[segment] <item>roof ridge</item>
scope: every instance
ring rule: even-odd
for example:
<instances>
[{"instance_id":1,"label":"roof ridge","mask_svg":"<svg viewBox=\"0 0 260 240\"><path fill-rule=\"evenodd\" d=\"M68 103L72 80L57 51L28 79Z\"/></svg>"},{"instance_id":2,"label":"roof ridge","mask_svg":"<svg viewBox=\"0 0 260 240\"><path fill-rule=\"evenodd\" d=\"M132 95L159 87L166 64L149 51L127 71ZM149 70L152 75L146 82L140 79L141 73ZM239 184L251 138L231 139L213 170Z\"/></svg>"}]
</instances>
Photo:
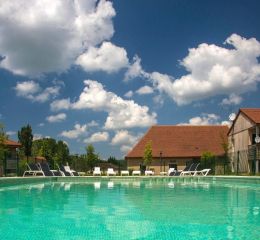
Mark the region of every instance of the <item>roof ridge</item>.
<instances>
[{"instance_id":1,"label":"roof ridge","mask_svg":"<svg viewBox=\"0 0 260 240\"><path fill-rule=\"evenodd\" d=\"M18 142L10 139L6 139L5 142L6 145L13 146L21 146L21 143Z\"/></svg>"},{"instance_id":2,"label":"roof ridge","mask_svg":"<svg viewBox=\"0 0 260 240\"><path fill-rule=\"evenodd\" d=\"M131 149L126 155L126 157L133 151L138 144L138 143L142 141L152 128L153 127L155 126L153 125L154 126L150 126L144 135L136 142L134 146L133 145Z\"/></svg>"},{"instance_id":3,"label":"roof ridge","mask_svg":"<svg viewBox=\"0 0 260 240\"><path fill-rule=\"evenodd\" d=\"M237 115L238 116L240 112L244 114L248 119L254 123L255 123L259 124L260 122L260 116L259 118L260 112L260 108L240 108L240 109Z\"/></svg>"},{"instance_id":4,"label":"roof ridge","mask_svg":"<svg viewBox=\"0 0 260 240\"><path fill-rule=\"evenodd\" d=\"M184 125L155 125L151 127L228 127L228 125L216 125L212 124L208 125L188 125L182 124Z\"/></svg>"}]
</instances>

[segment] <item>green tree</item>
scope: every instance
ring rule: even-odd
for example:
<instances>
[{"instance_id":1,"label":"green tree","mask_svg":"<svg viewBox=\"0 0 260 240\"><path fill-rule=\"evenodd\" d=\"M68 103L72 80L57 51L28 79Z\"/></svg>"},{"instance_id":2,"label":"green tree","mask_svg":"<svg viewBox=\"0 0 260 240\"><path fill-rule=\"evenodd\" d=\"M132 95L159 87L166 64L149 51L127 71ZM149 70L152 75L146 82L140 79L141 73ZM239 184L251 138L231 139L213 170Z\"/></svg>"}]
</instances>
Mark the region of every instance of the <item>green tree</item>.
<instances>
[{"instance_id":1,"label":"green tree","mask_svg":"<svg viewBox=\"0 0 260 240\"><path fill-rule=\"evenodd\" d=\"M110 156L107 161L109 163L111 163L117 166L118 166L119 169L125 169L127 168L127 164L126 160L122 159L119 159L121 160L115 158L114 156Z\"/></svg>"},{"instance_id":2,"label":"green tree","mask_svg":"<svg viewBox=\"0 0 260 240\"><path fill-rule=\"evenodd\" d=\"M33 155L34 157L38 156L45 157L46 159L50 164L52 168L56 168L55 162L56 163L65 163L68 161L69 157L69 150L65 143L64 144L61 140L57 143L55 139L51 138L42 138L44 139L40 139L33 141L32 150ZM63 156L65 158L62 160Z\"/></svg>"},{"instance_id":3,"label":"green tree","mask_svg":"<svg viewBox=\"0 0 260 240\"><path fill-rule=\"evenodd\" d=\"M33 141L32 149L32 153L34 157L38 156L45 157L48 162L50 163L51 167L55 169L57 166L57 164L65 164L67 163L71 164L73 159L69 154L69 149L67 145L67 144L62 141L56 141L55 139L51 138L42 138L44 139L40 139Z\"/></svg>"},{"instance_id":4,"label":"green tree","mask_svg":"<svg viewBox=\"0 0 260 240\"><path fill-rule=\"evenodd\" d=\"M0 166L2 166L2 163L4 159L5 155L7 151L7 149L5 143L5 142L8 138L4 130L4 125L0 123Z\"/></svg>"},{"instance_id":5,"label":"green tree","mask_svg":"<svg viewBox=\"0 0 260 240\"><path fill-rule=\"evenodd\" d=\"M112 163L113 164L118 165L118 161L114 156L110 156L107 161L108 163Z\"/></svg>"},{"instance_id":6,"label":"green tree","mask_svg":"<svg viewBox=\"0 0 260 240\"><path fill-rule=\"evenodd\" d=\"M201 167L204 169L208 168L212 169L212 172L215 172L214 165L215 167L215 157L214 153L213 153L209 151L206 151L202 153L201 160Z\"/></svg>"},{"instance_id":7,"label":"green tree","mask_svg":"<svg viewBox=\"0 0 260 240\"><path fill-rule=\"evenodd\" d=\"M32 129L30 125L28 123L28 125L21 128L21 131L18 131L18 136L19 142L20 142L22 146L22 150L27 159L27 163L28 161L29 156L31 156L32 152L32 148L33 138Z\"/></svg>"},{"instance_id":8,"label":"green tree","mask_svg":"<svg viewBox=\"0 0 260 240\"><path fill-rule=\"evenodd\" d=\"M39 140L34 140L32 146L32 156L36 157L37 156L42 156L40 155L40 151L42 144L42 139L37 139Z\"/></svg>"},{"instance_id":9,"label":"green tree","mask_svg":"<svg viewBox=\"0 0 260 240\"><path fill-rule=\"evenodd\" d=\"M221 146L224 152L223 160L224 170L224 174L226 173L226 169L228 172L231 172L230 165L229 166L230 161L229 156L229 152L231 148L230 144L226 136L225 136L222 132L220 136L221 140ZM227 170L226 167L226 166L228 166Z\"/></svg>"},{"instance_id":10,"label":"green tree","mask_svg":"<svg viewBox=\"0 0 260 240\"><path fill-rule=\"evenodd\" d=\"M54 157L56 153L57 147L56 140L52 138L45 138L44 141L44 149L41 150L44 151L44 155L41 156L44 156L52 165L53 166L54 161Z\"/></svg>"},{"instance_id":11,"label":"green tree","mask_svg":"<svg viewBox=\"0 0 260 240\"><path fill-rule=\"evenodd\" d=\"M58 141L56 144L56 149L53 159L54 159L54 163L57 164L67 164L65 163L70 162L69 153L69 149L67 145L62 141Z\"/></svg>"},{"instance_id":12,"label":"green tree","mask_svg":"<svg viewBox=\"0 0 260 240\"><path fill-rule=\"evenodd\" d=\"M70 162L73 168L74 169L81 172L86 172L88 169L87 160L86 155L80 155L76 154L74 155L70 155Z\"/></svg>"},{"instance_id":13,"label":"green tree","mask_svg":"<svg viewBox=\"0 0 260 240\"><path fill-rule=\"evenodd\" d=\"M95 153L95 149L93 145L91 144L90 144L86 146L86 154L87 152L86 156L87 166L92 170L98 162L99 158L97 154Z\"/></svg>"},{"instance_id":14,"label":"green tree","mask_svg":"<svg viewBox=\"0 0 260 240\"><path fill-rule=\"evenodd\" d=\"M146 143L143 157L143 162L146 167L147 165L147 168L148 170L152 162L152 142L150 141Z\"/></svg>"}]
</instances>

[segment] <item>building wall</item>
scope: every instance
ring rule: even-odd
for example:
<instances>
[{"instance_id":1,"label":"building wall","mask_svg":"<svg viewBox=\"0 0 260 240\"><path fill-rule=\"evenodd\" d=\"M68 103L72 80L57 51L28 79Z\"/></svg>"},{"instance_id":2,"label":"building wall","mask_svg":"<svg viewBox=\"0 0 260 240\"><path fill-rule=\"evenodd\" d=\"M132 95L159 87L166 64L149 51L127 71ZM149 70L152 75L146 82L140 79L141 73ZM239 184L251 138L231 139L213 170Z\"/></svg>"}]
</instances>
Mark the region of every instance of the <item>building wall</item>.
<instances>
[{"instance_id":1,"label":"building wall","mask_svg":"<svg viewBox=\"0 0 260 240\"><path fill-rule=\"evenodd\" d=\"M18 162L17 161L19 160L17 155L16 148L9 148L9 151L6 157L6 173L13 173L11 172L16 173L17 171L17 169L18 165L17 167Z\"/></svg>"},{"instance_id":2,"label":"building wall","mask_svg":"<svg viewBox=\"0 0 260 240\"><path fill-rule=\"evenodd\" d=\"M251 145L251 130L250 130L254 125L251 121L242 114L239 114L239 115L233 127L233 128L229 134L228 139L231 147L230 151L235 152L239 151L246 150L248 149L248 145Z\"/></svg>"},{"instance_id":3,"label":"building wall","mask_svg":"<svg viewBox=\"0 0 260 240\"><path fill-rule=\"evenodd\" d=\"M160 158L153 158L150 168L154 170L155 174L160 174L160 172L165 170L167 172L169 168L169 164L177 164L177 168L178 170L182 170L186 167L187 163L192 161L194 159L190 158L162 158L162 164ZM127 162L127 165L128 169L136 170L140 170L140 164L144 163L142 158L126 158Z\"/></svg>"},{"instance_id":4,"label":"building wall","mask_svg":"<svg viewBox=\"0 0 260 240\"><path fill-rule=\"evenodd\" d=\"M16 148L10 147L8 147L8 151L6 155L6 159L2 162L0 164L0 177L3 176L4 172L7 174L10 173L16 173L17 169L17 159L18 161L17 155ZM4 163L5 161L5 165ZM5 166L5 170L4 168Z\"/></svg>"},{"instance_id":5,"label":"building wall","mask_svg":"<svg viewBox=\"0 0 260 240\"><path fill-rule=\"evenodd\" d=\"M244 130L246 130L254 126L254 123L249 120L243 113L240 113L235 123L234 128L234 132L235 134L240 132Z\"/></svg>"}]
</instances>

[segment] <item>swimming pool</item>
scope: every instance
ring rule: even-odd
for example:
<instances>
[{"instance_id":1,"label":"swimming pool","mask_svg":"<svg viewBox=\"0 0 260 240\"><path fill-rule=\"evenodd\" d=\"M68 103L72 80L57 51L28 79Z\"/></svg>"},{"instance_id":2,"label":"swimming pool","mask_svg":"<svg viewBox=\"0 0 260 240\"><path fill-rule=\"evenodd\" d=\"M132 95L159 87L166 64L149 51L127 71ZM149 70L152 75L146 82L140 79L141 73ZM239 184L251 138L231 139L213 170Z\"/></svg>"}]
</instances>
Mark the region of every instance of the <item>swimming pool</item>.
<instances>
[{"instance_id":1,"label":"swimming pool","mask_svg":"<svg viewBox=\"0 0 260 240\"><path fill-rule=\"evenodd\" d=\"M0 239L114 239L260 239L260 181L231 180L214 178L158 178L61 178L49 179L44 182L40 180L36 183L6 186L0 188Z\"/></svg>"}]
</instances>

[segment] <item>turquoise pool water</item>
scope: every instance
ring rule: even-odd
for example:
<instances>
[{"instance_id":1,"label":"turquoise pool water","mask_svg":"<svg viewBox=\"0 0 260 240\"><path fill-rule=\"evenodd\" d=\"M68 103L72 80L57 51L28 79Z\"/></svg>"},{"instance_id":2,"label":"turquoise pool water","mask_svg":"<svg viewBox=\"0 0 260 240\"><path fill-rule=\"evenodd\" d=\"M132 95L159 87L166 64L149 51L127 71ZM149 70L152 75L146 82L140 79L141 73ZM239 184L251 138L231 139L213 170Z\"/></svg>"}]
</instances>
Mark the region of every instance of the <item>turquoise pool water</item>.
<instances>
[{"instance_id":1,"label":"turquoise pool water","mask_svg":"<svg viewBox=\"0 0 260 240\"><path fill-rule=\"evenodd\" d=\"M184 178L174 179L148 179L144 180L132 179L107 181L103 180L92 180L86 179L73 182L54 182L12 186L0 188L0 239L64 239L172 239L260 239L260 185L255 183L238 183L226 181L219 181Z\"/></svg>"}]
</instances>

